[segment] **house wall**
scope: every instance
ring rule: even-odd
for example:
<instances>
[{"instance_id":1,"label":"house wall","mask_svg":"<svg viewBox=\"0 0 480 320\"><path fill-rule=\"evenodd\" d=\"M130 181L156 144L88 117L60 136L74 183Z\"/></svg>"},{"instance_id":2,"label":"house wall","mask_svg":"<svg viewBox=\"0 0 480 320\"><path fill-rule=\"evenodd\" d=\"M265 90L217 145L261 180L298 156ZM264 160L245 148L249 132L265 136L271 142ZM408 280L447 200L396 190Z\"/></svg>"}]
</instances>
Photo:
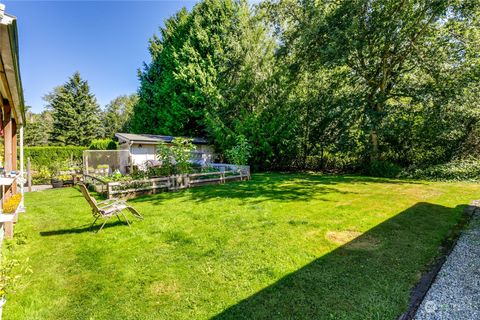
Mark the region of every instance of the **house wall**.
<instances>
[{"instance_id":1,"label":"house wall","mask_svg":"<svg viewBox=\"0 0 480 320\"><path fill-rule=\"evenodd\" d=\"M156 160L156 146L154 145L145 144L141 144L133 143L130 149L132 160L134 165L142 165L145 161L150 160Z\"/></svg>"}]
</instances>

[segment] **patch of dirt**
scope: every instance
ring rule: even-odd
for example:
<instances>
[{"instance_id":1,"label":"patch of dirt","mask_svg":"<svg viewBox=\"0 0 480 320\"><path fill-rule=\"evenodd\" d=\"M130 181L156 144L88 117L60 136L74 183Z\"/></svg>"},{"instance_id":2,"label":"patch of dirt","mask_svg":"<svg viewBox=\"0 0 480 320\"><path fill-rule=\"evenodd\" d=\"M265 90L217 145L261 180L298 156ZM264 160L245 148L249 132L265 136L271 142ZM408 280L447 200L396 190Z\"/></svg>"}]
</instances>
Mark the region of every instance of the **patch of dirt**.
<instances>
[{"instance_id":1,"label":"patch of dirt","mask_svg":"<svg viewBox=\"0 0 480 320\"><path fill-rule=\"evenodd\" d=\"M344 245L346 249L353 250L372 250L377 249L379 245L379 241L375 238L371 236L362 234L361 232L349 230L343 231L328 231L326 234L326 239L336 244Z\"/></svg>"},{"instance_id":2,"label":"patch of dirt","mask_svg":"<svg viewBox=\"0 0 480 320\"><path fill-rule=\"evenodd\" d=\"M326 239L334 243L342 245L347 243L363 234L360 232L348 230L346 231L328 231L326 234Z\"/></svg>"},{"instance_id":3,"label":"patch of dirt","mask_svg":"<svg viewBox=\"0 0 480 320\"><path fill-rule=\"evenodd\" d=\"M174 282L166 283L161 281L157 281L150 284L150 290L153 294L158 295L177 295L178 293L178 286L176 282Z\"/></svg>"}]
</instances>

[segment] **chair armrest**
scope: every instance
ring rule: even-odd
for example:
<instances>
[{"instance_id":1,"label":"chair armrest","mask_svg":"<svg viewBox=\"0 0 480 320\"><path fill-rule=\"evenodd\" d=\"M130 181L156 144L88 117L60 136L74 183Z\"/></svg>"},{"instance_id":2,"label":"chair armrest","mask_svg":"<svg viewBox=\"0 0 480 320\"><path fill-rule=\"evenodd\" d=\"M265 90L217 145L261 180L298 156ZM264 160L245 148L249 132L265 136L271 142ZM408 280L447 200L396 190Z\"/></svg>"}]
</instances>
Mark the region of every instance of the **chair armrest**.
<instances>
[{"instance_id":1,"label":"chair armrest","mask_svg":"<svg viewBox=\"0 0 480 320\"><path fill-rule=\"evenodd\" d=\"M124 201L117 198L110 198L112 199L108 199L103 201L97 202L100 206L101 205L108 204L114 202L122 202Z\"/></svg>"},{"instance_id":2,"label":"chair armrest","mask_svg":"<svg viewBox=\"0 0 480 320\"><path fill-rule=\"evenodd\" d=\"M103 210L107 208L111 207L115 205L121 204L125 204L125 202L123 200L115 199L115 201L105 202L105 201L102 203L98 203L97 205L100 210ZM112 200L114 199L109 199Z\"/></svg>"}]
</instances>

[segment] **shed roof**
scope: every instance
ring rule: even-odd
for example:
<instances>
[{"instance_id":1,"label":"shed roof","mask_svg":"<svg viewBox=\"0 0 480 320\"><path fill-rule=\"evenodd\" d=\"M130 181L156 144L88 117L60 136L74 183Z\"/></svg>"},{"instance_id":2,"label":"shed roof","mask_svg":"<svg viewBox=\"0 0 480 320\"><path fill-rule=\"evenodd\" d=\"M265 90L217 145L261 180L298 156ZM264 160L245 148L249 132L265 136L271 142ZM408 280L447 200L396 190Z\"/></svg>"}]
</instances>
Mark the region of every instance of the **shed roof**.
<instances>
[{"instance_id":1,"label":"shed roof","mask_svg":"<svg viewBox=\"0 0 480 320\"><path fill-rule=\"evenodd\" d=\"M120 139L134 143L152 144L167 143L171 143L174 138L177 138L173 136L156 135L148 134L143 134L121 133L116 133L115 136ZM205 145L209 142L203 138L193 137L195 138L190 138L194 144L201 144Z\"/></svg>"}]
</instances>

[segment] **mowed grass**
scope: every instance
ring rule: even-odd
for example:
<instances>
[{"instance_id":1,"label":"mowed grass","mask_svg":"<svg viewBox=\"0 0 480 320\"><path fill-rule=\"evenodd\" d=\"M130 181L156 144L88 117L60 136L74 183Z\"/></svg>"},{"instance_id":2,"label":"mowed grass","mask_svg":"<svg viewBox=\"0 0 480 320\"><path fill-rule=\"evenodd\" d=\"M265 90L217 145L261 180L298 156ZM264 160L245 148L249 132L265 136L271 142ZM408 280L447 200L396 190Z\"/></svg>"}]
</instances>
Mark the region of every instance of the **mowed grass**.
<instances>
[{"instance_id":1,"label":"mowed grass","mask_svg":"<svg viewBox=\"0 0 480 320\"><path fill-rule=\"evenodd\" d=\"M256 174L251 181L199 187L187 190L142 197L129 202L145 216L144 221L134 221L131 228L112 220L103 231L96 235L87 229L92 220L89 207L79 191L72 188L26 194L27 213L22 215L16 227L17 236L26 237L26 243L17 246L15 255L23 262L28 256L33 273L21 278L14 293L9 296L4 312L5 319L329 319L394 319L406 310L411 289L418 280L425 267L438 253L438 247L461 217L464 205L479 197L477 183L434 183L391 180L352 176L326 176L310 174Z\"/></svg>"}]
</instances>

